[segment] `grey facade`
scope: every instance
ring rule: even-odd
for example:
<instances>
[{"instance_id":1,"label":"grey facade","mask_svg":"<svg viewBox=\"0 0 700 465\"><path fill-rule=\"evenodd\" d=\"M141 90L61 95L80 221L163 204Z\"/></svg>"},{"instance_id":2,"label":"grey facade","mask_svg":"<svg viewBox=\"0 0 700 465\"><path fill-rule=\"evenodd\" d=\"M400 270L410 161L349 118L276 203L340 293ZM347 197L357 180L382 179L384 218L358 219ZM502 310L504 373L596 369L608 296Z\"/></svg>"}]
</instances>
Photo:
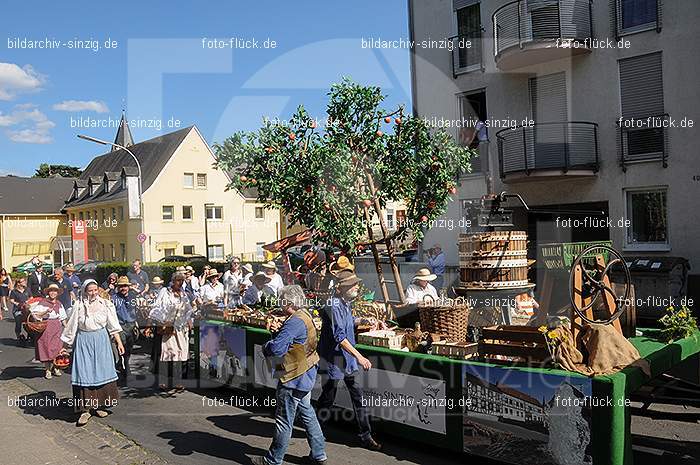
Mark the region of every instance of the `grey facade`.
<instances>
[{"instance_id":1,"label":"grey facade","mask_svg":"<svg viewBox=\"0 0 700 465\"><path fill-rule=\"evenodd\" d=\"M604 217L612 222L590 227L562 227L555 215L537 216L516 210L516 228L527 230L534 242L562 242L609 239L627 256L680 256L690 260L691 287L700 269L699 221L696 207L700 190L700 164L699 155L700 91L694 74L700 67L697 43L700 2L657 0L481 0L409 0L409 25L413 41L412 66L414 113L433 122L451 121L455 124L466 116L482 112L489 123L488 141L478 144L482 159L488 157L495 192L520 193L530 206L606 211ZM460 229L433 227L426 235L425 245L441 242L451 265L458 265L457 240ZM459 192L459 200L478 198L488 191L482 173L464 175ZM422 40L452 37L453 50L421 46ZM454 201L445 215L456 223L464 214L461 202ZM450 127L456 137L468 140L472 130ZM525 118L535 121L522 128ZM516 122L516 129L502 129ZM672 122L676 127L662 128Z\"/></svg>"}]
</instances>

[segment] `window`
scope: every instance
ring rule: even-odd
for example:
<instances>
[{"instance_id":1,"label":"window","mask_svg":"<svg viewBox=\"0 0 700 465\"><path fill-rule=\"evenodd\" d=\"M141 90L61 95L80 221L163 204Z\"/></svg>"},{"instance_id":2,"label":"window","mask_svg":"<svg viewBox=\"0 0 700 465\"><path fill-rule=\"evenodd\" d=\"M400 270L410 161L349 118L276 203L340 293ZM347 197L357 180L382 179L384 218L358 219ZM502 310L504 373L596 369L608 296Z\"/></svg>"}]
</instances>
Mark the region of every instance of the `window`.
<instances>
[{"instance_id":1,"label":"window","mask_svg":"<svg viewBox=\"0 0 700 465\"><path fill-rule=\"evenodd\" d=\"M455 10L457 35L453 40L454 51L453 52L453 66L454 74L458 74L475 70L476 69L481 69L481 34L482 30L480 18L480 4L477 2L461 1L455 0L453 3ZM466 3L474 3L467 6L462 6Z\"/></svg>"},{"instance_id":2,"label":"window","mask_svg":"<svg viewBox=\"0 0 700 465\"><path fill-rule=\"evenodd\" d=\"M165 248L164 251L164 256L167 257L175 255L175 249L173 248Z\"/></svg>"},{"instance_id":3,"label":"window","mask_svg":"<svg viewBox=\"0 0 700 465\"><path fill-rule=\"evenodd\" d=\"M87 221L91 220L91 215L90 211L87 211L86 214L86 220L89 220Z\"/></svg>"},{"instance_id":4,"label":"window","mask_svg":"<svg viewBox=\"0 0 700 465\"><path fill-rule=\"evenodd\" d=\"M386 218L387 227L391 230L395 229L394 218L394 211L390 209L387 209Z\"/></svg>"},{"instance_id":5,"label":"window","mask_svg":"<svg viewBox=\"0 0 700 465\"><path fill-rule=\"evenodd\" d=\"M657 22L659 10L658 0L617 0L617 24L618 34L627 34L659 27Z\"/></svg>"},{"instance_id":6,"label":"window","mask_svg":"<svg viewBox=\"0 0 700 465\"><path fill-rule=\"evenodd\" d=\"M120 243L120 260L122 261L126 261L126 246L124 243Z\"/></svg>"},{"instance_id":7,"label":"window","mask_svg":"<svg viewBox=\"0 0 700 465\"><path fill-rule=\"evenodd\" d=\"M111 212L111 217L113 221L117 219L116 212L116 208L112 207Z\"/></svg>"},{"instance_id":8,"label":"window","mask_svg":"<svg viewBox=\"0 0 700 465\"><path fill-rule=\"evenodd\" d=\"M183 186L186 188L194 188L194 174L192 173L184 173L183 180Z\"/></svg>"},{"instance_id":9,"label":"window","mask_svg":"<svg viewBox=\"0 0 700 465\"><path fill-rule=\"evenodd\" d=\"M636 189L626 191L626 204L627 220L631 221L631 226L627 228L626 241L626 247L631 248L669 250L667 206L667 187L661 187L650 189Z\"/></svg>"},{"instance_id":10,"label":"window","mask_svg":"<svg viewBox=\"0 0 700 465\"><path fill-rule=\"evenodd\" d=\"M458 142L478 151L479 156L472 158L470 161L472 169L472 173L479 173L486 167L486 163L488 156L488 146L480 147L480 143L484 142L488 142L488 131L485 121L487 120L486 103L486 92L480 89L479 91L466 93L459 96L459 109L460 113L458 117L467 123L466 127L462 128L459 133Z\"/></svg>"},{"instance_id":11,"label":"window","mask_svg":"<svg viewBox=\"0 0 700 465\"><path fill-rule=\"evenodd\" d=\"M196 182L197 180L197 188L206 188L207 186L207 175L204 173L199 173L198 172Z\"/></svg>"},{"instance_id":12,"label":"window","mask_svg":"<svg viewBox=\"0 0 700 465\"><path fill-rule=\"evenodd\" d=\"M192 220L192 206L183 206L182 209L182 219L185 220Z\"/></svg>"},{"instance_id":13,"label":"window","mask_svg":"<svg viewBox=\"0 0 700 465\"><path fill-rule=\"evenodd\" d=\"M74 223L76 219L76 217L74 213L73 212L70 216L72 224L73 223Z\"/></svg>"},{"instance_id":14,"label":"window","mask_svg":"<svg viewBox=\"0 0 700 465\"><path fill-rule=\"evenodd\" d=\"M83 221L84 220L84 216L83 212L79 212L78 215L78 217L79 221Z\"/></svg>"},{"instance_id":15,"label":"window","mask_svg":"<svg viewBox=\"0 0 700 465\"><path fill-rule=\"evenodd\" d=\"M165 221L173 221L174 217L174 207L172 206L163 206L162 209L162 220Z\"/></svg>"},{"instance_id":16,"label":"window","mask_svg":"<svg viewBox=\"0 0 700 465\"><path fill-rule=\"evenodd\" d=\"M106 217L106 211L105 209L101 209L101 221L104 223L107 218Z\"/></svg>"},{"instance_id":17,"label":"window","mask_svg":"<svg viewBox=\"0 0 700 465\"><path fill-rule=\"evenodd\" d=\"M194 255L195 253L195 246L193 245L184 245L183 248L183 254L188 255Z\"/></svg>"},{"instance_id":18,"label":"window","mask_svg":"<svg viewBox=\"0 0 700 465\"><path fill-rule=\"evenodd\" d=\"M110 261L114 261L115 257L115 246L114 244L110 244Z\"/></svg>"},{"instance_id":19,"label":"window","mask_svg":"<svg viewBox=\"0 0 700 465\"><path fill-rule=\"evenodd\" d=\"M225 257L224 256L224 246L219 244L217 245L209 245L208 250L208 256L209 260L216 261L223 261Z\"/></svg>"},{"instance_id":20,"label":"window","mask_svg":"<svg viewBox=\"0 0 700 465\"><path fill-rule=\"evenodd\" d=\"M621 101L621 118L618 122L620 132L618 140L621 159L624 165L624 161L640 161L666 159L666 132L663 127L664 121L669 116L664 114L664 103L662 61L662 54L658 52L619 60L620 91Z\"/></svg>"},{"instance_id":21,"label":"window","mask_svg":"<svg viewBox=\"0 0 700 465\"><path fill-rule=\"evenodd\" d=\"M98 219L98 214L97 210L94 210L93 213L93 218L96 222Z\"/></svg>"},{"instance_id":22,"label":"window","mask_svg":"<svg viewBox=\"0 0 700 465\"><path fill-rule=\"evenodd\" d=\"M255 218L258 219L264 219L265 217L264 207L255 207Z\"/></svg>"},{"instance_id":23,"label":"window","mask_svg":"<svg viewBox=\"0 0 700 465\"><path fill-rule=\"evenodd\" d=\"M119 214L119 221L123 222L124 220L124 209L121 205L119 208L118 206Z\"/></svg>"},{"instance_id":24,"label":"window","mask_svg":"<svg viewBox=\"0 0 700 465\"><path fill-rule=\"evenodd\" d=\"M222 220L223 218L223 207L219 206L207 206L206 209L206 219L209 220Z\"/></svg>"},{"instance_id":25,"label":"window","mask_svg":"<svg viewBox=\"0 0 700 465\"><path fill-rule=\"evenodd\" d=\"M263 247L265 244L265 242L257 242L256 245L256 257L259 261L264 259L264 251Z\"/></svg>"}]
</instances>

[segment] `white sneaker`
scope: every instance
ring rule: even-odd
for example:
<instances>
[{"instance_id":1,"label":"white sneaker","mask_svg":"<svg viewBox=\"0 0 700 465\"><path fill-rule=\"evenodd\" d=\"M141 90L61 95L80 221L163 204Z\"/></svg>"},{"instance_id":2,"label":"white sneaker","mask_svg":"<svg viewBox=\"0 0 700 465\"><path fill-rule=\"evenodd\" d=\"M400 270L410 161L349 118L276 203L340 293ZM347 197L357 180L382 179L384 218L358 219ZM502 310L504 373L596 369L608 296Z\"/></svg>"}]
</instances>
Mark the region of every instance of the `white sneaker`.
<instances>
[{"instance_id":1,"label":"white sneaker","mask_svg":"<svg viewBox=\"0 0 700 465\"><path fill-rule=\"evenodd\" d=\"M92 415L88 412L84 412L86 413L81 414L77 422L77 426L83 426L87 423L91 416Z\"/></svg>"},{"instance_id":2,"label":"white sneaker","mask_svg":"<svg viewBox=\"0 0 700 465\"><path fill-rule=\"evenodd\" d=\"M45 379L50 379L52 378L52 374L50 370L46 370L45 373Z\"/></svg>"},{"instance_id":3,"label":"white sneaker","mask_svg":"<svg viewBox=\"0 0 700 465\"><path fill-rule=\"evenodd\" d=\"M53 371L53 375L57 376L58 377L62 376L62 371L60 369L56 368L54 368Z\"/></svg>"}]
</instances>

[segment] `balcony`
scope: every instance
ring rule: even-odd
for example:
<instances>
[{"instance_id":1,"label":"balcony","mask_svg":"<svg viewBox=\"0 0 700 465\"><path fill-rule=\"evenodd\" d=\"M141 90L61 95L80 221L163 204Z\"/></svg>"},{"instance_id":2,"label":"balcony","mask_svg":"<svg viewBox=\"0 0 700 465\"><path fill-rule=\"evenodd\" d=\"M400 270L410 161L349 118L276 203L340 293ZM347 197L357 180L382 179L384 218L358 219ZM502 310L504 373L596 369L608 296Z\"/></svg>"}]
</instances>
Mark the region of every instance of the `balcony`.
<instances>
[{"instance_id":1,"label":"balcony","mask_svg":"<svg viewBox=\"0 0 700 465\"><path fill-rule=\"evenodd\" d=\"M534 178L542 179L558 179L595 176L599 167L599 158L597 124L589 122L572 121L568 122L536 123L531 126L502 129L496 134L499 160L500 178L505 182L523 181Z\"/></svg>"},{"instance_id":2,"label":"balcony","mask_svg":"<svg viewBox=\"0 0 700 465\"><path fill-rule=\"evenodd\" d=\"M556 60L591 52L592 24L592 0L516 0L501 7L494 12L492 18L494 29L494 49L496 65L502 70L510 70L533 64Z\"/></svg>"}]
</instances>

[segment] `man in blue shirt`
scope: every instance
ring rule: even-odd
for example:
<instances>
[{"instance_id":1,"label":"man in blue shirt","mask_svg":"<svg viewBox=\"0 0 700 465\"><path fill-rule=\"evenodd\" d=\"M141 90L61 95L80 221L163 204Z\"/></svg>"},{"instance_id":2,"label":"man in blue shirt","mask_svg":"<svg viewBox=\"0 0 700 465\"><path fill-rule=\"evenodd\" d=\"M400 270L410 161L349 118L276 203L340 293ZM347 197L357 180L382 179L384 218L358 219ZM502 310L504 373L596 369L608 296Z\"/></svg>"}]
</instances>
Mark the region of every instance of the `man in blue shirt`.
<instances>
[{"instance_id":1,"label":"man in blue shirt","mask_svg":"<svg viewBox=\"0 0 700 465\"><path fill-rule=\"evenodd\" d=\"M70 263L64 267L65 275L66 280L71 283L73 289L72 289L76 297L82 285L82 281L75 273L75 267Z\"/></svg>"},{"instance_id":2,"label":"man in blue shirt","mask_svg":"<svg viewBox=\"0 0 700 465\"><path fill-rule=\"evenodd\" d=\"M278 295L280 305L289 317L280 328L269 328L273 331L280 330L263 348L263 352L270 362L274 360L275 371L274 376L279 379L276 394L275 430L272 444L265 456L258 456L251 458L255 465L277 465L282 464L292 433L295 418L298 413L306 430L311 451L306 461L315 464L325 464L327 460L324 436L310 402L318 368L319 357L316 351L317 337L311 316L306 309L304 292L299 285L289 285L281 288Z\"/></svg>"},{"instance_id":3,"label":"man in blue shirt","mask_svg":"<svg viewBox=\"0 0 700 465\"><path fill-rule=\"evenodd\" d=\"M50 283L55 283L62 289L62 293L59 295L58 299L61 303L67 315L70 316L72 306L72 302L74 298L73 290L72 285L64 276L63 270L60 268L55 268L53 276L49 280Z\"/></svg>"},{"instance_id":4,"label":"man in blue shirt","mask_svg":"<svg viewBox=\"0 0 700 465\"><path fill-rule=\"evenodd\" d=\"M443 288L444 275L445 271L445 255L439 244L434 244L431 250L429 248L429 257L427 261L428 266L433 274L437 276L437 277L432 284L438 292Z\"/></svg>"},{"instance_id":5,"label":"man in blue shirt","mask_svg":"<svg viewBox=\"0 0 700 465\"><path fill-rule=\"evenodd\" d=\"M112 302L114 303L118 319L123 331L120 335L125 351L123 355L117 363L117 370L120 375L122 382L126 382L127 378L130 373L129 364L130 357L136 337L137 326L136 321L136 294L131 289L132 284L126 276L120 276L116 283L117 291L112 297Z\"/></svg>"},{"instance_id":6,"label":"man in blue shirt","mask_svg":"<svg viewBox=\"0 0 700 465\"><path fill-rule=\"evenodd\" d=\"M338 382L343 380L349 392L359 430L359 436L363 447L372 450L380 450L382 446L373 439L368 414L362 402L363 392L355 379L355 374L361 365L365 371L372 367L371 362L356 350L355 325L361 321L352 317L351 302L358 297L361 280L351 271L344 271L337 274L338 281L332 298L322 314L322 327L319 345L319 354L326 372L322 379L322 392L318 402L318 416L323 425L329 420L336 395Z\"/></svg>"}]
</instances>

